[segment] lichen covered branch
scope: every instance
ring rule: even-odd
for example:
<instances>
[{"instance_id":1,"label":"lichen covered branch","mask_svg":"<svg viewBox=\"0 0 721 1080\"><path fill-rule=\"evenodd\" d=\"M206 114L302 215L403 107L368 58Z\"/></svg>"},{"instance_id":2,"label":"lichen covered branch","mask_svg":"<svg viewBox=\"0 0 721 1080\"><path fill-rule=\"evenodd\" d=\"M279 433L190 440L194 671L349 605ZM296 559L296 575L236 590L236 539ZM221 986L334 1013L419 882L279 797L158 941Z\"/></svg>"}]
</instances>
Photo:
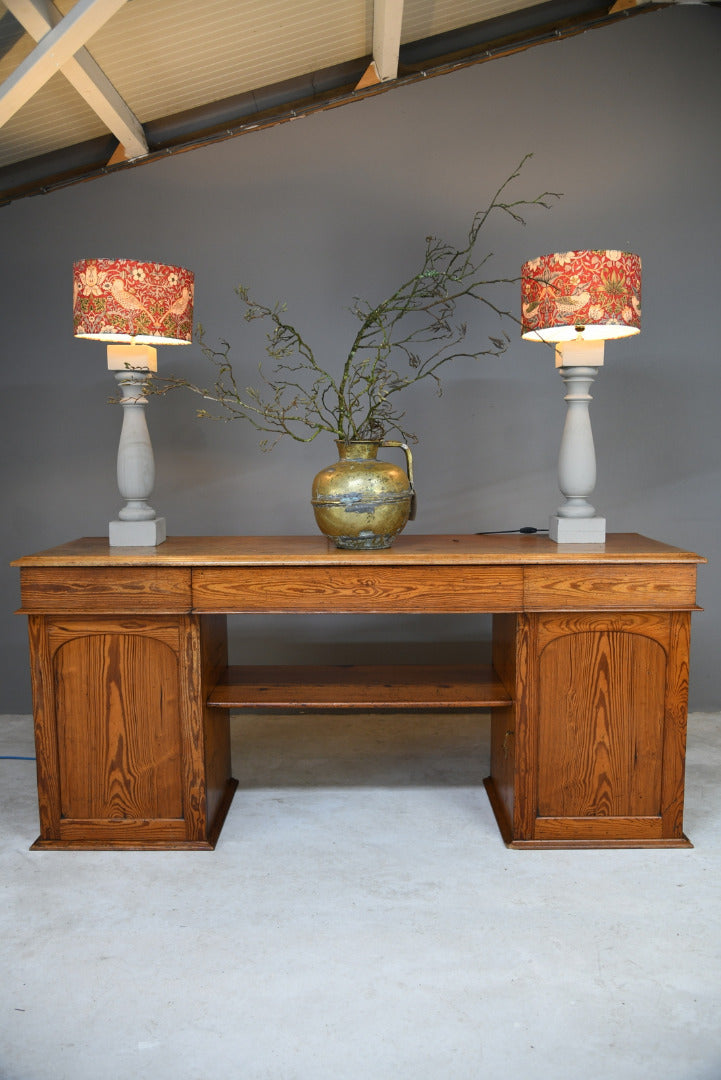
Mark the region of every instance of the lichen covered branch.
<instances>
[{"instance_id":1,"label":"lichen covered branch","mask_svg":"<svg viewBox=\"0 0 721 1080\"><path fill-rule=\"evenodd\" d=\"M207 402L197 415L228 420L245 419L270 439L263 442L265 449L285 436L308 443L324 432L345 443L357 439L380 439L397 432L405 441L415 437L406 428L398 395L412 385L430 378L441 393L440 369L447 363L463 359L476 360L501 356L510 340L504 329L487 334L482 346L464 349L468 324L459 317L458 305L479 304L501 322L519 323L517 317L494 300L494 288L518 280L488 274L492 253L475 254L480 233L493 213L508 216L515 224L525 224L525 213L532 208L549 208L560 195L547 191L531 199L507 199L507 189L520 175L528 154L498 189L486 208L475 214L463 247L456 247L436 237L427 237L421 268L378 305L356 298L350 309L360 324L338 375L321 366L314 353L295 326L285 320L285 305L267 306L253 299L242 285L236 290L247 322L262 320L267 326L265 352L273 366L258 365L256 386L240 386L234 371L227 341L214 348L208 345L201 330L200 341L204 356L215 365L215 381L206 388L177 377L153 380L152 393L164 393L171 389L186 388Z\"/></svg>"}]
</instances>

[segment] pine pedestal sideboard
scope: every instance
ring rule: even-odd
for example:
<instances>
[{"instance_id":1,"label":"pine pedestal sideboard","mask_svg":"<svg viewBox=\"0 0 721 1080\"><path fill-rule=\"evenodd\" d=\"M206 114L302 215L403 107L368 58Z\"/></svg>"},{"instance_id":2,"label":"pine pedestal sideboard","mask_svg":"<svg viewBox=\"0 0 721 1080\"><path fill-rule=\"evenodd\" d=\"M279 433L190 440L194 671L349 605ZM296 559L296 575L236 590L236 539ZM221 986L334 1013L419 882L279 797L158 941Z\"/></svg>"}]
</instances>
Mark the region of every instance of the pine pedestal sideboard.
<instances>
[{"instance_id":1,"label":"pine pedestal sideboard","mask_svg":"<svg viewBox=\"0 0 721 1080\"><path fill-rule=\"evenodd\" d=\"M213 849L237 785L231 774L229 710L492 710L491 773L485 784L504 841L514 847L689 847L682 829L690 615L695 608L697 555L633 534L616 534L601 545L557 545L542 536L400 536L386 552L342 552L320 537L172 537L156 548L110 548L106 539L81 539L20 560L22 603L29 625L41 832L33 847L45 849ZM493 664L360 667L227 666L227 613L493 613Z\"/></svg>"}]
</instances>

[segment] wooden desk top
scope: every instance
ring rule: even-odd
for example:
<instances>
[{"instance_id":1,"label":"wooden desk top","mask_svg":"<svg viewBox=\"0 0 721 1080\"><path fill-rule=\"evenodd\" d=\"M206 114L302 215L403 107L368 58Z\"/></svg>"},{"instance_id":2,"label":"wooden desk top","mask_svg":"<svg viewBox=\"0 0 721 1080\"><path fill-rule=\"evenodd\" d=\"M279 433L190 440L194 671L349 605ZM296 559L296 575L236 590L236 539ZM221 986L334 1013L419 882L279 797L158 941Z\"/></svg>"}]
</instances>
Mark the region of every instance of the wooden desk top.
<instances>
[{"instance_id":1,"label":"wooden desk top","mask_svg":"<svg viewBox=\"0 0 721 1080\"><path fill-rule=\"evenodd\" d=\"M608 534L605 544L557 544L540 534L445 535L423 535L401 534L390 549L364 552L339 550L322 536L291 536L171 537L157 547L110 547L107 538L83 538L15 560L11 565L22 567L93 567L146 566L162 567L263 566L306 566L375 565L379 566L438 565L548 565L574 563L631 564L685 564L706 562L701 556L634 533Z\"/></svg>"}]
</instances>

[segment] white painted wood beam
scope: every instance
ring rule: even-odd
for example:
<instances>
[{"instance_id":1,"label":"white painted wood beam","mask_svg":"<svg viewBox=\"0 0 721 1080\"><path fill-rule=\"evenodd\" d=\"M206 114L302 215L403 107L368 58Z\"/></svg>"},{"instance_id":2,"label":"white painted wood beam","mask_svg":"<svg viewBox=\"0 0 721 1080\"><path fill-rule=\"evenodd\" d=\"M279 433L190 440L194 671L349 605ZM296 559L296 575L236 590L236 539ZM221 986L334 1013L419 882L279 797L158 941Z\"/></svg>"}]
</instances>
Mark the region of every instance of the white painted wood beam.
<instances>
[{"instance_id":1,"label":"white painted wood beam","mask_svg":"<svg viewBox=\"0 0 721 1080\"><path fill-rule=\"evenodd\" d=\"M130 159L148 155L148 147L142 125L88 51L83 47L59 69L63 74L116 137L124 149L124 155ZM38 42L62 20L62 14L51 0L5 0L5 5L27 32Z\"/></svg>"},{"instance_id":2,"label":"white painted wood beam","mask_svg":"<svg viewBox=\"0 0 721 1080\"><path fill-rule=\"evenodd\" d=\"M0 88L0 127L6 123L56 72L82 48L87 40L122 7L126 0L80 0L54 28L46 33L32 51Z\"/></svg>"},{"instance_id":3,"label":"white painted wood beam","mask_svg":"<svg viewBox=\"0 0 721 1080\"><path fill-rule=\"evenodd\" d=\"M397 78L404 0L374 0L373 57L377 73L381 82Z\"/></svg>"}]
</instances>

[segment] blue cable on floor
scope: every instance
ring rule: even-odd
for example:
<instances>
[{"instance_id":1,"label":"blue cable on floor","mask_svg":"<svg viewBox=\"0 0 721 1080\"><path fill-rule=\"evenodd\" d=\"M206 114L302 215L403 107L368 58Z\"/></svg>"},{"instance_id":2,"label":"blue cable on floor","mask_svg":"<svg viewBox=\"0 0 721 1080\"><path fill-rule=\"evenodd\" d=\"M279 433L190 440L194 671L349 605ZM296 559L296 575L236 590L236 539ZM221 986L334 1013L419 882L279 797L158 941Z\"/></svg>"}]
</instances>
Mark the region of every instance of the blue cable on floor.
<instances>
[{"instance_id":1,"label":"blue cable on floor","mask_svg":"<svg viewBox=\"0 0 721 1080\"><path fill-rule=\"evenodd\" d=\"M0 760L7 760L30 761L34 761L37 759L34 757L29 757L10 755L0 755Z\"/></svg>"}]
</instances>

